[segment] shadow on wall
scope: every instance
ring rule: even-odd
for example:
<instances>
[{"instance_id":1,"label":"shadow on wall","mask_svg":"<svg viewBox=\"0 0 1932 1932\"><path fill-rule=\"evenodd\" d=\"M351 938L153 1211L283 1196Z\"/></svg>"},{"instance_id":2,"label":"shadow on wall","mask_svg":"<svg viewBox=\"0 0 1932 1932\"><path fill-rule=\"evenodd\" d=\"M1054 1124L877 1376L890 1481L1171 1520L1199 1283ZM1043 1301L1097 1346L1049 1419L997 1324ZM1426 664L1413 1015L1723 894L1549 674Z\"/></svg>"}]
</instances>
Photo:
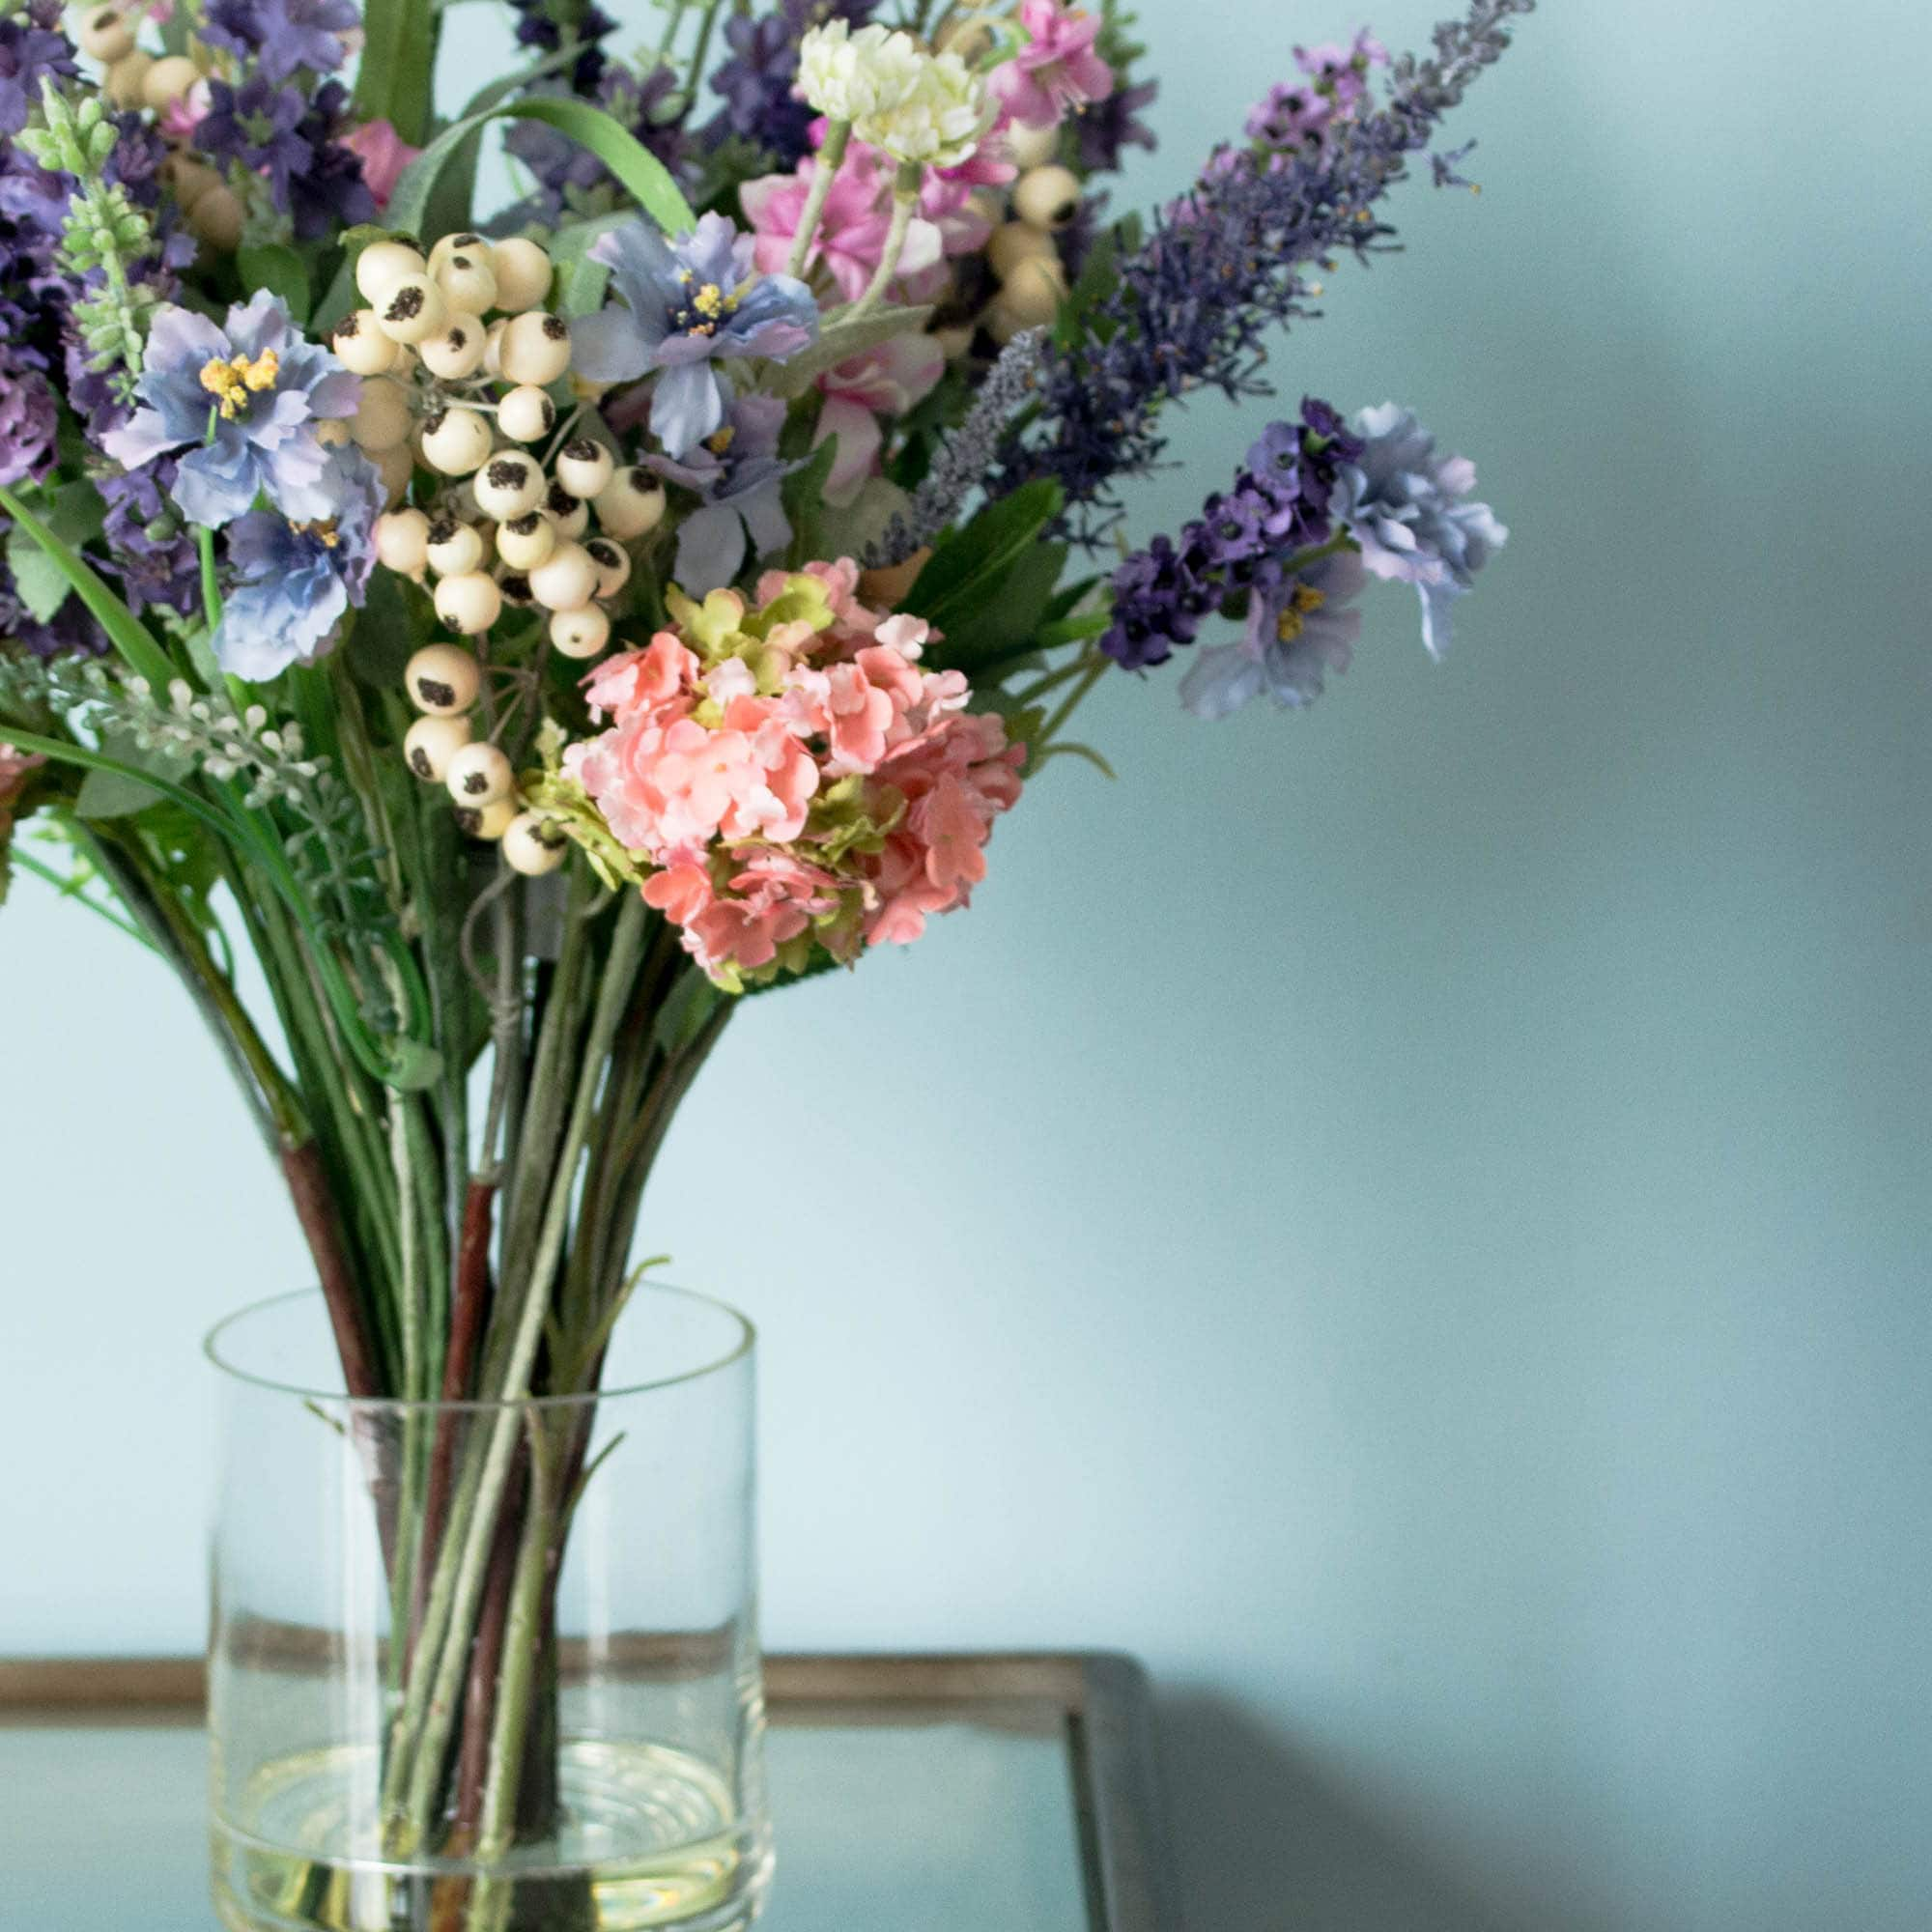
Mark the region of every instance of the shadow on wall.
<instances>
[{"instance_id":1,"label":"shadow on wall","mask_svg":"<svg viewBox=\"0 0 1932 1932\"><path fill-rule=\"evenodd\" d=\"M1399 1821L1374 1816L1286 1740L1230 1701L1201 1693L1160 1699L1158 1711L1163 1764L1190 1932L1527 1932L1480 1903L1406 1840Z\"/></svg>"}]
</instances>

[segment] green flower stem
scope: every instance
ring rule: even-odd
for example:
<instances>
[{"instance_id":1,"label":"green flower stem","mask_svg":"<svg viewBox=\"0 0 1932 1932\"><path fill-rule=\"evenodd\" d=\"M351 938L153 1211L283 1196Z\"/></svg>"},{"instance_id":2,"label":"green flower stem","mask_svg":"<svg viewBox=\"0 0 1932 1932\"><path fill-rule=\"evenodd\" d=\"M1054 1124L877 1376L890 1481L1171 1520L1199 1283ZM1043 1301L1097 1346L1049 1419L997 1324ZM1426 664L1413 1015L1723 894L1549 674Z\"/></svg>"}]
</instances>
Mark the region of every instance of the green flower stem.
<instances>
[{"instance_id":1,"label":"green flower stem","mask_svg":"<svg viewBox=\"0 0 1932 1932\"><path fill-rule=\"evenodd\" d=\"M1051 746L1059 733L1070 720L1079 705L1108 669L1111 660L1098 653L1093 653L1074 687L1041 728L1037 747L1029 747L1030 751L1042 751Z\"/></svg>"},{"instance_id":2,"label":"green flower stem","mask_svg":"<svg viewBox=\"0 0 1932 1932\"><path fill-rule=\"evenodd\" d=\"M702 0L699 29L690 67L686 93L696 99L706 73L710 42L716 18L723 0Z\"/></svg>"},{"instance_id":3,"label":"green flower stem","mask_svg":"<svg viewBox=\"0 0 1932 1932\"><path fill-rule=\"evenodd\" d=\"M897 270L905 246L910 225L919 204L924 167L917 162L901 162L895 177L892 215L879 264L864 293L849 313L854 320L871 309L880 300Z\"/></svg>"},{"instance_id":4,"label":"green flower stem","mask_svg":"<svg viewBox=\"0 0 1932 1932\"><path fill-rule=\"evenodd\" d=\"M505 1858L514 1840L517 1805L542 1640L544 1590L556 1512L555 1453L546 1420L536 1411L526 1411L530 1471L529 1491L514 1574L486 1769L476 1856L489 1864ZM510 1901L508 1883L493 1874L479 1878L470 1896L470 1932L500 1932L500 1920Z\"/></svg>"},{"instance_id":5,"label":"green flower stem","mask_svg":"<svg viewBox=\"0 0 1932 1932\"><path fill-rule=\"evenodd\" d=\"M80 905L156 954L164 957L163 950L140 926L97 900L86 895L86 878L67 874L40 861L29 852L16 845L9 853L9 863L19 869L45 882L67 900Z\"/></svg>"},{"instance_id":6,"label":"green flower stem","mask_svg":"<svg viewBox=\"0 0 1932 1932\"><path fill-rule=\"evenodd\" d=\"M388 1840L398 1856L408 1856L422 1848L432 1822L497 1514L502 1504L516 1444L518 1413L507 1406L496 1412L473 1481L467 1484L432 1586L417 1668L412 1672L385 1781L384 1805ZM567 1232L572 1193L603 1072L641 955L648 913L639 896L627 893L622 900L536 1248L520 1289L521 1297L500 1380L491 1394L506 1406L527 1396L552 1282Z\"/></svg>"},{"instance_id":7,"label":"green flower stem","mask_svg":"<svg viewBox=\"0 0 1932 1932\"><path fill-rule=\"evenodd\" d=\"M851 133L850 121L831 121L815 161L812 179L785 266L785 273L795 278L801 276L835 179L841 164Z\"/></svg>"}]
</instances>

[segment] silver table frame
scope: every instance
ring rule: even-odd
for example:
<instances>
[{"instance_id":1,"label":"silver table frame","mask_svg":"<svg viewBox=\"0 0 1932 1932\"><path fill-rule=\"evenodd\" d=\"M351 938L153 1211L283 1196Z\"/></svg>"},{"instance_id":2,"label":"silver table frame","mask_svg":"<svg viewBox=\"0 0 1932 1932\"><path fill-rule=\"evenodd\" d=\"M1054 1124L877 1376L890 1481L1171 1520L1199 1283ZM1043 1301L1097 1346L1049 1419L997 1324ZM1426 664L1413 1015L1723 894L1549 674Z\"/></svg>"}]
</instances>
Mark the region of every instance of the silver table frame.
<instances>
[{"instance_id":1,"label":"silver table frame","mask_svg":"<svg viewBox=\"0 0 1932 1932\"><path fill-rule=\"evenodd\" d=\"M1055 1722L1064 1727L1074 1781L1084 1880L1094 1932L1180 1932L1178 1885L1170 1854L1147 1673L1135 1660L1111 1653L1015 1653L980 1655L772 1655L765 1660L768 1705L773 1722L880 1721ZM0 1724L198 1723L204 1701L203 1668L197 1659L0 1660Z\"/></svg>"}]
</instances>

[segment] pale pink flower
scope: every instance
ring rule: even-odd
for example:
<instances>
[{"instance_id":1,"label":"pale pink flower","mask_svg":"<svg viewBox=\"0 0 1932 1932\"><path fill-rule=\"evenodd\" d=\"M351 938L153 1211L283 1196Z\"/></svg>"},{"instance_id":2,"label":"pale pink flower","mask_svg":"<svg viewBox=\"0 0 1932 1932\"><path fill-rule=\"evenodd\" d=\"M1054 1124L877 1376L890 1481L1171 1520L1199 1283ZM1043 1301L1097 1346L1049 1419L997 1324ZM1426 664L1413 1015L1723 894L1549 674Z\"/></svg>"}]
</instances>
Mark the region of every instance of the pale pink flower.
<instances>
[{"instance_id":1,"label":"pale pink flower","mask_svg":"<svg viewBox=\"0 0 1932 1932\"><path fill-rule=\"evenodd\" d=\"M771 963L779 947L805 932L817 917L835 912L838 904L837 877L787 852L753 847L742 855L743 867L727 881L731 896L719 895L686 926L687 941L697 959L711 971L727 962L750 972Z\"/></svg>"},{"instance_id":2,"label":"pale pink flower","mask_svg":"<svg viewBox=\"0 0 1932 1932\"><path fill-rule=\"evenodd\" d=\"M212 94L209 82L205 77L195 81L180 96L168 101L156 116L156 125L164 136L177 145L192 145L192 138L199 125L212 108Z\"/></svg>"},{"instance_id":3,"label":"pale pink flower","mask_svg":"<svg viewBox=\"0 0 1932 1932\"><path fill-rule=\"evenodd\" d=\"M855 143L840 164L806 260L806 270L822 266L848 302L863 295L882 258L891 223L891 176L882 172L867 150ZM783 272L818 162L817 157L806 157L793 174L762 177L743 184L739 201L755 235L753 263L765 274ZM943 255L941 232L929 221L916 216L909 225L900 264L900 276L915 274L937 265Z\"/></svg>"},{"instance_id":4,"label":"pale pink flower","mask_svg":"<svg viewBox=\"0 0 1932 1932\"><path fill-rule=\"evenodd\" d=\"M995 69L989 81L994 94L1014 121L1035 128L1056 127L1069 111L1104 99L1113 91L1113 71L1094 48L1101 24L1099 16L1082 10L1063 8L1056 0L1022 0L1018 18L1029 39L1013 58Z\"/></svg>"},{"instance_id":5,"label":"pale pink flower","mask_svg":"<svg viewBox=\"0 0 1932 1932\"><path fill-rule=\"evenodd\" d=\"M878 416L902 416L934 388L945 372L945 355L938 343L928 334L900 335L850 357L822 374L816 382L824 395L813 446L836 435L838 450L823 490L828 501L841 505L854 501L867 478L879 470L883 437Z\"/></svg>"},{"instance_id":6,"label":"pale pink flower","mask_svg":"<svg viewBox=\"0 0 1932 1932\"><path fill-rule=\"evenodd\" d=\"M659 632L645 650L624 652L605 660L582 682L594 718L608 713L622 715L643 709L656 710L677 699L697 677L698 659L671 632Z\"/></svg>"},{"instance_id":7,"label":"pale pink flower","mask_svg":"<svg viewBox=\"0 0 1932 1932\"><path fill-rule=\"evenodd\" d=\"M357 155L362 161L364 181L379 207L386 206L403 172L422 151L404 140L390 122L382 118L359 125L342 137L342 144Z\"/></svg>"}]
</instances>

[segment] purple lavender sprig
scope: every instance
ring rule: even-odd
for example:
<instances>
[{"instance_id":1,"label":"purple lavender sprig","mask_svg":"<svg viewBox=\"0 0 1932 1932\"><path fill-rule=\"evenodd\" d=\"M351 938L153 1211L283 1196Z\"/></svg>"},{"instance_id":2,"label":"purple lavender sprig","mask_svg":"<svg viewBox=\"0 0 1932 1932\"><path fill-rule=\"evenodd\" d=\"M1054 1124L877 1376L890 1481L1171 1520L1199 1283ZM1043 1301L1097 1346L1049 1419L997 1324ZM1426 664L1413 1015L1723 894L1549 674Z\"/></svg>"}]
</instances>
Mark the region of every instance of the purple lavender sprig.
<instances>
[{"instance_id":1,"label":"purple lavender sprig","mask_svg":"<svg viewBox=\"0 0 1932 1932\"><path fill-rule=\"evenodd\" d=\"M1269 331L1307 314L1313 289L1302 270L1347 252L1363 258L1393 230L1373 213L1476 75L1508 47L1508 18L1533 10L1534 0L1472 0L1466 16L1436 27L1433 58L1401 57L1391 66L1391 95L1384 106L1334 122L1319 152L1221 151L1192 194L1159 217L1146 242L1118 261L1113 283L1087 317L1080 340L1055 351L1042 379L1042 406L1008 437L990 491L1002 496L1037 477L1053 477L1065 492L1067 532L1094 547L1121 515L1118 481L1153 469L1167 444L1156 424L1164 403L1201 387L1217 387L1233 400L1270 393L1260 373Z\"/></svg>"}]
</instances>

